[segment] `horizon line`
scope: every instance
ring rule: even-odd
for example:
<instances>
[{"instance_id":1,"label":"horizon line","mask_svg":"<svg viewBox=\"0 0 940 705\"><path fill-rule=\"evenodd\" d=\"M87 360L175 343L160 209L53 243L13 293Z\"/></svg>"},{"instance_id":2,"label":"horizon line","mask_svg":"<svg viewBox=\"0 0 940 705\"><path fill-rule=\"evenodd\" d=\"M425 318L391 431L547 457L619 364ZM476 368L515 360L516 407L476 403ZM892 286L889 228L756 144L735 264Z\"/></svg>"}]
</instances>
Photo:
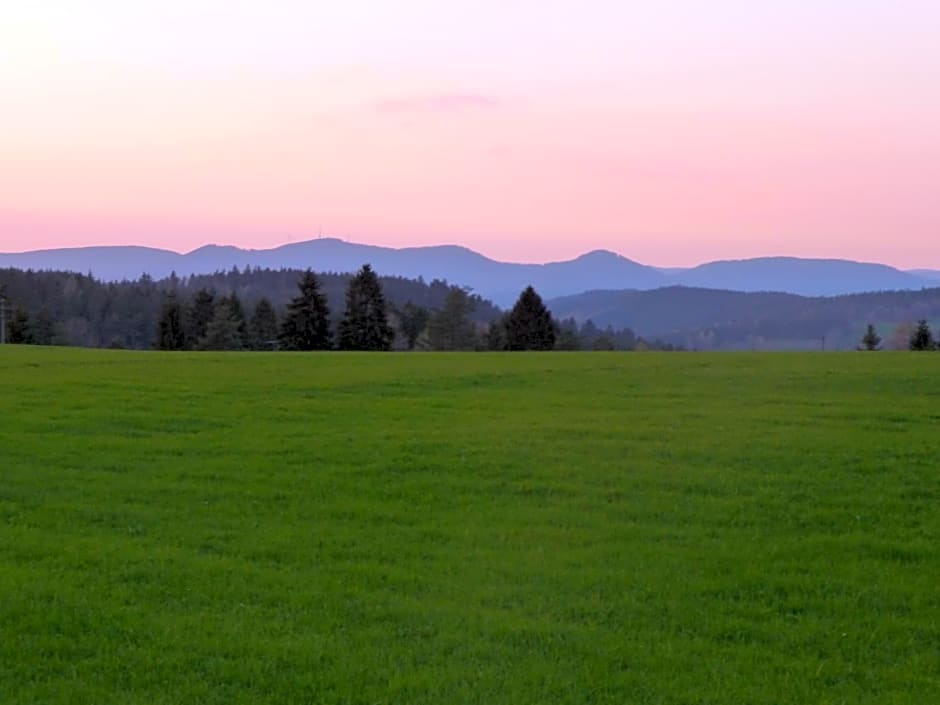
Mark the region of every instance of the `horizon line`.
<instances>
[{"instance_id":1,"label":"horizon line","mask_svg":"<svg viewBox=\"0 0 940 705\"><path fill-rule=\"evenodd\" d=\"M184 257L208 248L232 248L246 253L275 251L287 247L309 244L319 241L339 242L349 245L394 251L451 248L461 249L497 263L513 265L546 265L572 262L592 254L601 253L617 256L637 264L659 270L688 270L709 264L778 259L824 262L844 262L856 264L885 266L904 273L920 271L934 271L934 267L926 266L907 268L883 262L834 256L826 257L809 257L792 254L779 254L724 258L703 261L692 265L661 265L642 262L616 251L605 248L590 249L568 259L555 259L540 261L515 261L498 259L466 245L452 242L444 242L436 244L395 246L373 244L346 239L337 235L320 235L315 237L295 241L291 239L278 245L259 248L213 242L209 242L187 251L180 251L168 248L137 244L93 244L62 247L49 247L27 250L0 252L0 256L12 256L78 250L131 248L164 252ZM940 265L935 269L940 270Z\"/></svg>"}]
</instances>

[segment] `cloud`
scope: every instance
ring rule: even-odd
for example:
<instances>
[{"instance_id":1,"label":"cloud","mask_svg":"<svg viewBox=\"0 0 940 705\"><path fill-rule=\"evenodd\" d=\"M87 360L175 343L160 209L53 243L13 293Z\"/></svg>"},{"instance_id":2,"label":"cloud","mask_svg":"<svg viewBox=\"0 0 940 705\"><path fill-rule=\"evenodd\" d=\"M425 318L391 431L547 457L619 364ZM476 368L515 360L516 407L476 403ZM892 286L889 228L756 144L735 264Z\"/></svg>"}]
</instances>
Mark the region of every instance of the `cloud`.
<instances>
[{"instance_id":1,"label":"cloud","mask_svg":"<svg viewBox=\"0 0 940 705\"><path fill-rule=\"evenodd\" d=\"M499 101L489 96L471 93L455 93L421 96L416 96L388 99L379 101L374 104L375 109L381 113L457 113L494 108L500 105Z\"/></svg>"}]
</instances>

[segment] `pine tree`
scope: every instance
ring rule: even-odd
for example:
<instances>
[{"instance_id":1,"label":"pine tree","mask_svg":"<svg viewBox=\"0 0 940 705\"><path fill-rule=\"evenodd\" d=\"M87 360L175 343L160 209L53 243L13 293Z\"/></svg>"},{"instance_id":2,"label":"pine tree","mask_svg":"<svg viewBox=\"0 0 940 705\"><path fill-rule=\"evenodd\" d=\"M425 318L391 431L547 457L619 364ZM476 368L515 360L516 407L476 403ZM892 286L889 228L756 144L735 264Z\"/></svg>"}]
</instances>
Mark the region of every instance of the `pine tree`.
<instances>
[{"instance_id":1,"label":"pine tree","mask_svg":"<svg viewBox=\"0 0 940 705\"><path fill-rule=\"evenodd\" d=\"M386 305L380 282L370 265L366 264L351 281L346 291L346 309L344 317L339 326L339 348L343 350L376 351L386 351L390 349L394 338L394 331L388 323Z\"/></svg>"},{"instance_id":2,"label":"pine tree","mask_svg":"<svg viewBox=\"0 0 940 705\"><path fill-rule=\"evenodd\" d=\"M550 313L533 287L529 286L523 291L518 300L506 319L506 349L515 351L528 350L550 350L554 348L556 337L556 327Z\"/></svg>"},{"instance_id":3,"label":"pine tree","mask_svg":"<svg viewBox=\"0 0 940 705\"><path fill-rule=\"evenodd\" d=\"M441 351L473 351L476 347L478 338L476 328L470 317L476 305L465 289L453 288L448 294L444 307L432 315L428 322L428 337L431 349Z\"/></svg>"},{"instance_id":4,"label":"pine tree","mask_svg":"<svg viewBox=\"0 0 940 705\"><path fill-rule=\"evenodd\" d=\"M187 310L186 323L187 347L195 349L206 336L209 323L213 318L215 306L215 299L214 294L202 287L196 294L191 305Z\"/></svg>"},{"instance_id":5,"label":"pine tree","mask_svg":"<svg viewBox=\"0 0 940 705\"><path fill-rule=\"evenodd\" d=\"M240 350L244 348L244 340L239 331L239 321L230 298L224 297L216 302L213 318L209 323L205 337L200 342L198 349L222 351Z\"/></svg>"},{"instance_id":6,"label":"pine tree","mask_svg":"<svg viewBox=\"0 0 940 705\"><path fill-rule=\"evenodd\" d=\"M330 313L325 295L321 292L319 283L312 271L307 270L298 283L299 294L287 305L287 314L283 321L279 338L281 348L287 350L305 351L318 350L329 350L332 346L332 334L330 328Z\"/></svg>"},{"instance_id":7,"label":"pine tree","mask_svg":"<svg viewBox=\"0 0 940 705\"><path fill-rule=\"evenodd\" d=\"M277 315L268 298L262 298L257 304L248 325L248 334L249 348L253 350L272 350L276 348L278 335Z\"/></svg>"},{"instance_id":8,"label":"pine tree","mask_svg":"<svg viewBox=\"0 0 940 705\"><path fill-rule=\"evenodd\" d=\"M929 326L926 320L919 320L910 338L909 348L913 351L929 351L934 349L934 340Z\"/></svg>"},{"instance_id":9,"label":"pine tree","mask_svg":"<svg viewBox=\"0 0 940 705\"><path fill-rule=\"evenodd\" d=\"M157 348L161 350L181 350L185 348L186 338L183 326L183 309L175 294L171 292L165 295L158 322Z\"/></svg>"},{"instance_id":10,"label":"pine tree","mask_svg":"<svg viewBox=\"0 0 940 705\"><path fill-rule=\"evenodd\" d=\"M868 351L876 351L880 349L882 338L877 333L874 325L869 323L866 332L861 341L861 349Z\"/></svg>"}]
</instances>

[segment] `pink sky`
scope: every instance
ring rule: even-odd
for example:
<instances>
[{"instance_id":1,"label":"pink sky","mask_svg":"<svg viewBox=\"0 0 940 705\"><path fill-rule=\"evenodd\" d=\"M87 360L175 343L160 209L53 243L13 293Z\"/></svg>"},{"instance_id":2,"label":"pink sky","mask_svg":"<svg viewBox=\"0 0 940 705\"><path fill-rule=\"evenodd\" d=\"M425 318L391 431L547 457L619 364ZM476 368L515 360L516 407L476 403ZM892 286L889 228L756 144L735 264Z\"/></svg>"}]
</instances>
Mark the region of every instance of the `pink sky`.
<instances>
[{"instance_id":1,"label":"pink sky","mask_svg":"<svg viewBox=\"0 0 940 705\"><path fill-rule=\"evenodd\" d=\"M170 0L142 2L52 0L41 3L3 3L0 21L0 251L98 244L142 244L184 251L211 242L263 248L326 234L387 246L459 243L500 259L546 262L602 247L654 265L690 265L706 260L766 255L831 256L940 269L940 4L933 0L712 0L669 0L659 3L529 0L275 1Z\"/></svg>"}]
</instances>

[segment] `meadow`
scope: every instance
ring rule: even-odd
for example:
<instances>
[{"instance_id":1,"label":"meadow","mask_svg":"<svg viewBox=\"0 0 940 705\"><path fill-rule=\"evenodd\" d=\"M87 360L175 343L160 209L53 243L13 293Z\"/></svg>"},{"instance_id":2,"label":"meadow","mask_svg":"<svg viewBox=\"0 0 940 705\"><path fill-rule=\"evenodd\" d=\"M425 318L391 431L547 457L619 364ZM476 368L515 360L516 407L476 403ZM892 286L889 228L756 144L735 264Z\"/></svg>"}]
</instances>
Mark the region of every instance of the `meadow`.
<instances>
[{"instance_id":1,"label":"meadow","mask_svg":"<svg viewBox=\"0 0 940 705\"><path fill-rule=\"evenodd\" d=\"M783 354L277 354L129 352L0 347L0 704L92 704L405 703L896 704L940 701L940 354L875 353Z\"/></svg>"}]
</instances>

